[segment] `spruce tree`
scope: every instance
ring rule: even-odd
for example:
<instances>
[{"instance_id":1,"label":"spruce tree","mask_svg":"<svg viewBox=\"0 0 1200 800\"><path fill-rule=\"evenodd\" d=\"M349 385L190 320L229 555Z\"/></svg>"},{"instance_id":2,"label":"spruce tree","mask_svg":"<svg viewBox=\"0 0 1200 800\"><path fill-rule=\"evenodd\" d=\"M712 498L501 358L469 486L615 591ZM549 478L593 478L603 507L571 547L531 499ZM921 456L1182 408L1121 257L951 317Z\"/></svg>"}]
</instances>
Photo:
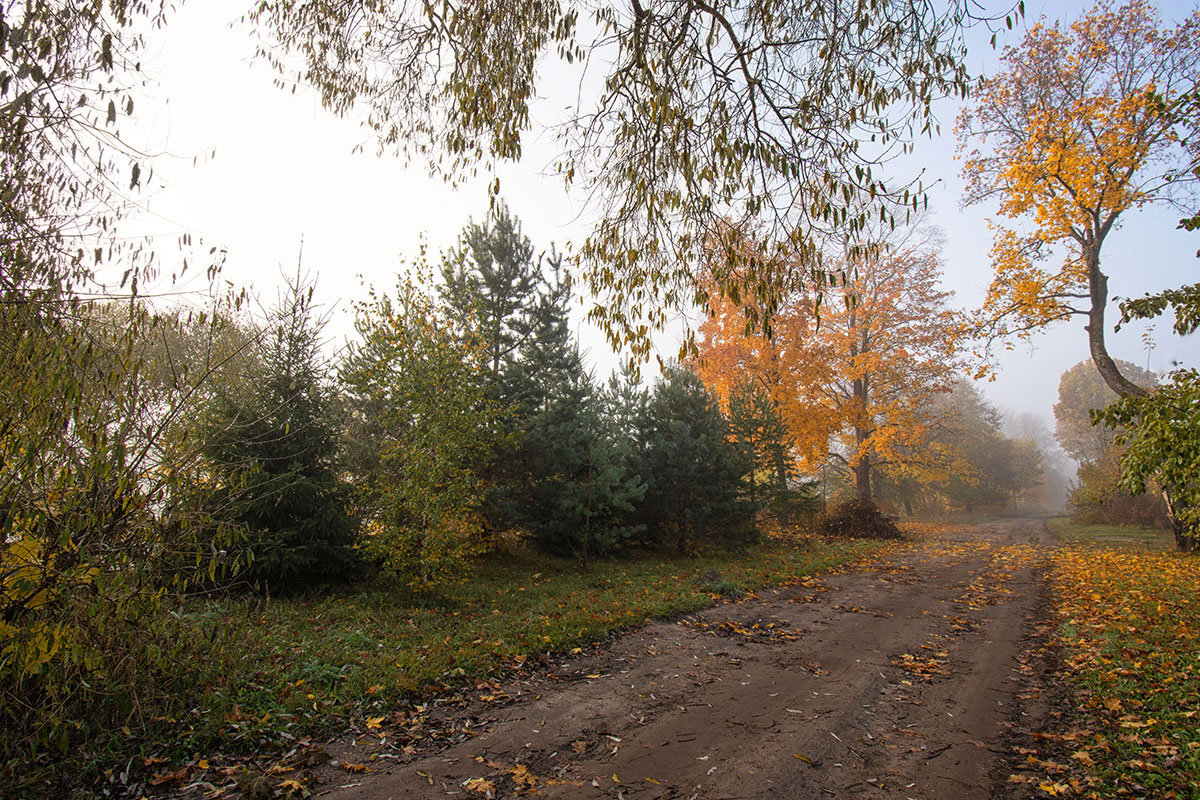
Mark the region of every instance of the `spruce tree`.
<instances>
[{"instance_id":1,"label":"spruce tree","mask_svg":"<svg viewBox=\"0 0 1200 800\"><path fill-rule=\"evenodd\" d=\"M748 499L757 512L765 511L767 518L783 528L788 528L799 513L815 513L816 504L809 485L798 483L791 452L795 442L776 403L759 383L745 376L730 392L728 404L729 425L734 442L750 462L751 468L746 477Z\"/></svg>"},{"instance_id":2,"label":"spruce tree","mask_svg":"<svg viewBox=\"0 0 1200 800\"><path fill-rule=\"evenodd\" d=\"M556 554L577 556L587 566L592 558L610 555L638 531L629 518L646 487L626 471L627 460L617 437L613 436L601 411L589 376L581 373L550 397L541 411L532 417L521 447L527 479L519 495L522 524L529 531L540 548Z\"/></svg>"},{"instance_id":3,"label":"spruce tree","mask_svg":"<svg viewBox=\"0 0 1200 800\"><path fill-rule=\"evenodd\" d=\"M203 445L216 487L209 498L229 518L244 528L250 565L239 577L271 592L294 591L349 577L357 563L352 548L356 525L349 513L349 490L339 476L340 427L336 407L320 352L321 322L314 317L311 301L312 289L297 277L270 316L269 323L256 343L259 350L244 384L223 387L214 397L201 423Z\"/></svg>"},{"instance_id":4,"label":"spruce tree","mask_svg":"<svg viewBox=\"0 0 1200 800\"><path fill-rule=\"evenodd\" d=\"M689 552L702 542L730 544L748 541L756 537L752 506L745 497L743 480L752 467L750 458L730 440L730 428L715 398L691 370L672 365L658 382L639 416L636 427L640 448L637 471L648 485L637 518L646 525L648 538L680 552Z\"/></svg>"},{"instance_id":5,"label":"spruce tree","mask_svg":"<svg viewBox=\"0 0 1200 800\"><path fill-rule=\"evenodd\" d=\"M633 533L625 520L642 491L640 484L626 475L625 461L607 427L591 377L584 370L581 354L570 329L569 310L571 283L556 254L549 258L551 272L530 314L529 334L502 381L517 410L522 437L508 464L512 499L520 526L529 531L538 546L550 552L581 557L585 564L592 558L609 554Z\"/></svg>"}]
</instances>

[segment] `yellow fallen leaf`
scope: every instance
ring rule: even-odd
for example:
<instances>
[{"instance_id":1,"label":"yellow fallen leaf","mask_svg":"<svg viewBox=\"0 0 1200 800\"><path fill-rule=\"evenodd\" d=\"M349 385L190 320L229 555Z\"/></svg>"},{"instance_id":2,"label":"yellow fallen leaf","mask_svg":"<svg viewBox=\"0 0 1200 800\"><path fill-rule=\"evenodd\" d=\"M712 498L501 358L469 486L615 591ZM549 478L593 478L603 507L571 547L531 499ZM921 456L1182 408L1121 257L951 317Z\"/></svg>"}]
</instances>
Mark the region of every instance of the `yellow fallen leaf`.
<instances>
[{"instance_id":1,"label":"yellow fallen leaf","mask_svg":"<svg viewBox=\"0 0 1200 800\"><path fill-rule=\"evenodd\" d=\"M510 771L513 781L518 785L524 785L532 787L536 784L536 777L530 773L527 766L518 764Z\"/></svg>"},{"instance_id":2,"label":"yellow fallen leaf","mask_svg":"<svg viewBox=\"0 0 1200 800\"><path fill-rule=\"evenodd\" d=\"M482 778L473 778L466 781L462 784L468 791L472 791L481 794L485 794L491 796L494 792L495 786L492 781Z\"/></svg>"},{"instance_id":3,"label":"yellow fallen leaf","mask_svg":"<svg viewBox=\"0 0 1200 800\"><path fill-rule=\"evenodd\" d=\"M377 716L375 717L367 717L366 724L368 729L376 729L381 728L381 725L385 718L384 716Z\"/></svg>"}]
</instances>

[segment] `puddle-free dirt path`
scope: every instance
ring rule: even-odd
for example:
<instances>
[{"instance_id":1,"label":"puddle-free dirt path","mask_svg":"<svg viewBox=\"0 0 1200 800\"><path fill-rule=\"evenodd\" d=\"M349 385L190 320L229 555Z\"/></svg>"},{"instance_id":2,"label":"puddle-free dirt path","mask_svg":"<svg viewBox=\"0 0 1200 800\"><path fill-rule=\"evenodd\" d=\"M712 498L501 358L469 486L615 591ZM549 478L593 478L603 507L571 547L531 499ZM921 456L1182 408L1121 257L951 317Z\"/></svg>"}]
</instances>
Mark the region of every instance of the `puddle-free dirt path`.
<instances>
[{"instance_id":1,"label":"puddle-free dirt path","mask_svg":"<svg viewBox=\"0 0 1200 800\"><path fill-rule=\"evenodd\" d=\"M535 790L538 798L878 798L974 800L1003 792L1011 732L1034 724L1036 681L1023 657L1044 595L1043 558L1050 536L1041 520L1004 520L950 531L935 540L916 544L871 568L812 581L670 622L658 622L618 639L602 651L567 661L539 678L506 688L514 703L463 709L458 712L478 734L435 752L382 746L370 737L342 757L363 760L366 743L377 745L369 774L344 775L319 795L342 800L512 797Z\"/></svg>"}]
</instances>

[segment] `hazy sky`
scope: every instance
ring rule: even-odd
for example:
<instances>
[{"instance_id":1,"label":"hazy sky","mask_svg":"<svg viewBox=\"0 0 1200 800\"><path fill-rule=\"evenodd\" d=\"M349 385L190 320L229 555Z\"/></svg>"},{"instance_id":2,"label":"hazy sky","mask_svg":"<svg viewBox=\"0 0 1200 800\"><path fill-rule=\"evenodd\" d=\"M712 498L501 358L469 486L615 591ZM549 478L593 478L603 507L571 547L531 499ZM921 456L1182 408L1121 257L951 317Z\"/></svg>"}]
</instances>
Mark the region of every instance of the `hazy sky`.
<instances>
[{"instance_id":1,"label":"hazy sky","mask_svg":"<svg viewBox=\"0 0 1200 800\"><path fill-rule=\"evenodd\" d=\"M453 242L469 216L483 217L488 204L484 178L454 190L416 164L408 168L391 156L380 157L357 122L332 118L306 88L290 93L273 86L271 69L252 60L256 42L250 29L234 22L246 4L225 0L183 3L164 29L153 33L143 69L151 79L135 113L136 128L122 132L157 155L154 175L142 199L149 212L138 225L170 242L184 231L228 252L224 278L250 287L268 303L275 295L282 266L293 270L303 235L305 268L318 276L318 299L337 308L330 332L340 339L351 333L352 302L365 296L364 283L391 288L405 258L415 257L423 236L433 256ZM911 161L895 170L925 170L934 222L945 231L945 281L963 307L977 307L989 281L987 208L959 209L960 182L952 132L956 105L945 101L938 110L944 126L940 137L920 142ZM1198 280L1200 235L1176 231L1178 213L1157 209L1131 216L1109 239L1103 256L1114 296L1129 296ZM538 248L582 239L589 229L588 210L544 169L553 157L552 141L543 136L528 140L524 162L500 169L501 192ZM1020 344L1002 359L1002 371L985 393L1001 407L1048 417L1056 395L1058 374L1088 355L1081 322L1057 326L1035 340L1035 352ZM1162 324L1152 335L1157 346L1148 353L1141 338L1146 326L1133 326L1110 338L1113 354L1162 371L1176 361L1194 366L1200 359L1200 341L1178 339ZM580 334L602 376L615 362L598 333L582 326ZM1026 2L1029 22L1041 16L1072 15L1089 2ZM986 32L978 31L970 57L973 71L987 70L997 62ZM1160 2L1163 15L1174 20L1191 10L1191 3ZM560 97L551 95L534 111L535 123L547 121ZM662 341L663 357L675 354L678 342Z\"/></svg>"}]
</instances>

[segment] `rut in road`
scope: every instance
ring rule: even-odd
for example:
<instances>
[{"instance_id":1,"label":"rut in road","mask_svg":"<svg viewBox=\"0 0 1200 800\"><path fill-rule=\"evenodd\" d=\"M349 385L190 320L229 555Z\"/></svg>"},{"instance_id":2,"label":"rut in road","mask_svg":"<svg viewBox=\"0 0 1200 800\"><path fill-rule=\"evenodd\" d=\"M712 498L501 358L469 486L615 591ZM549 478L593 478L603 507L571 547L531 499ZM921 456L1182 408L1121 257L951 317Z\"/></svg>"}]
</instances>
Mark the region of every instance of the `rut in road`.
<instances>
[{"instance_id":1,"label":"rut in road","mask_svg":"<svg viewBox=\"0 0 1200 800\"><path fill-rule=\"evenodd\" d=\"M773 591L670 622L658 622L619 638L601 653L568 661L541 678L510 689L517 701L506 707L462 711L487 715L476 736L436 752L375 750L371 773L319 795L344 800L463 797L515 797L535 791L539 798L809 798L848 797L970 800L991 797L1001 790L1009 731L1038 723L1023 715L1022 700L1036 694L1036 680L1021 658L1045 593L1043 570L1050 536L1041 520L1005 520L957 530L910 546L866 568ZM362 760L363 742L347 757Z\"/></svg>"}]
</instances>

